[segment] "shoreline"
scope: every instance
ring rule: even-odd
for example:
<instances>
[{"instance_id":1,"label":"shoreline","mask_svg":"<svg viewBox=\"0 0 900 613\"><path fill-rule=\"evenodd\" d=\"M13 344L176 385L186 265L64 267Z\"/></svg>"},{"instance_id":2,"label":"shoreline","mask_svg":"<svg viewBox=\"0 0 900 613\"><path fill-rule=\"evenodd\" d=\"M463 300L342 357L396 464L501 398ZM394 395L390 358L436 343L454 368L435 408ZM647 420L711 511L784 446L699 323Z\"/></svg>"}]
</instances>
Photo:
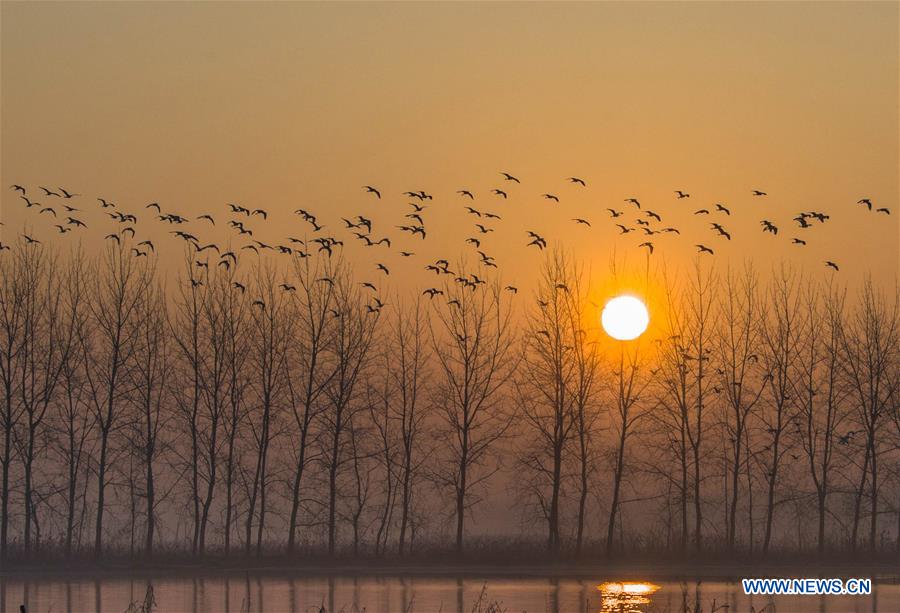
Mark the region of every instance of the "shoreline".
<instances>
[{"instance_id":1,"label":"shoreline","mask_svg":"<svg viewBox=\"0 0 900 613\"><path fill-rule=\"evenodd\" d=\"M557 564L436 562L431 563L377 560L348 562L344 561L308 561L288 563L274 560L240 561L204 560L190 563L149 560L127 564L73 562L69 564L57 563L8 563L0 567L0 579L108 579L145 577L162 578L177 576L196 578L235 576L314 578L395 577L426 579L531 579L554 578L561 579L699 581L735 581L745 577L871 577L881 583L900 584L900 568L895 562L839 562L759 561L724 564L717 562L653 563L646 561L607 563L590 562L580 563L562 562Z\"/></svg>"}]
</instances>

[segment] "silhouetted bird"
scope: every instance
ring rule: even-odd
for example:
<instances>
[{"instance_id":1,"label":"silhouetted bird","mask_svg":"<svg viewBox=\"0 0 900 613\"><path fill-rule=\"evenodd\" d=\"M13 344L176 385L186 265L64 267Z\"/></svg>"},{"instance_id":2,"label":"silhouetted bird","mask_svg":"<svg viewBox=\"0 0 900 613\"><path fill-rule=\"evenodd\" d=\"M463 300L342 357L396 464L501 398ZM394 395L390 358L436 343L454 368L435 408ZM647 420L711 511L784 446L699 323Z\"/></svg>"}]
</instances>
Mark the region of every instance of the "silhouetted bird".
<instances>
[{"instance_id":1,"label":"silhouetted bird","mask_svg":"<svg viewBox=\"0 0 900 613\"><path fill-rule=\"evenodd\" d=\"M568 179L571 183L575 183L579 184L584 187L586 186L586 185L585 181L577 177L569 177Z\"/></svg>"},{"instance_id":2,"label":"silhouetted bird","mask_svg":"<svg viewBox=\"0 0 900 613\"><path fill-rule=\"evenodd\" d=\"M373 187L368 185L363 187L367 193L372 193L379 199L381 198L381 194L380 191Z\"/></svg>"},{"instance_id":3,"label":"silhouetted bird","mask_svg":"<svg viewBox=\"0 0 900 613\"><path fill-rule=\"evenodd\" d=\"M871 212L873 204L870 199L866 198L862 199L861 199L856 203L866 205L869 211L870 210Z\"/></svg>"},{"instance_id":4,"label":"silhouetted bird","mask_svg":"<svg viewBox=\"0 0 900 613\"><path fill-rule=\"evenodd\" d=\"M467 190L458 190L456 193L469 198L473 200L474 200L474 196L471 191Z\"/></svg>"},{"instance_id":5,"label":"silhouetted bird","mask_svg":"<svg viewBox=\"0 0 900 613\"><path fill-rule=\"evenodd\" d=\"M890 215L890 210L887 208L880 208L876 209L876 212L879 212L884 213Z\"/></svg>"},{"instance_id":6,"label":"silhouetted bird","mask_svg":"<svg viewBox=\"0 0 900 613\"><path fill-rule=\"evenodd\" d=\"M639 247L646 247L649 249L649 253L652 254L654 250L654 246L652 242L646 242L639 244Z\"/></svg>"},{"instance_id":7,"label":"silhouetted bird","mask_svg":"<svg viewBox=\"0 0 900 613\"><path fill-rule=\"evenodd\" d=\"M558 197L554 195L549 193L542 194L542 196L545 199L553 200L558 203L559 202L559 198Z\"/></svg>"},{"instance_id":8,"label":"silhouetted bird","mask_svg":"<svg viewBox=\"0 0 900 613\"><path fill-rule=\"evenodd\" d=\"M806 241L798 238L792 238L792 244L795 244L804 246L807 244Z\"/></svg>"},{"instance_id":9,"label":"silhouetted bird","mask_svg":"<svg viewBox=\"0 0 900 613\"><path fill-rule=\"evenodd\" d=\"M528 234L534 239L525 246L533 246L531 245L537 246L542 251L546 246L546 242L544 238L540 236L533 232L529 231Z\"/></svg>"},{"instance_id":10,"label":"silhouetted bird","mask_svg":"<svg viewBox=\"0 0 900 613\"><path fill-rule=\"evenodd\" d=\"M727 240L731 240L731 236L720 224L716 223L711 223L711 227L715 230L722 236L726 237Z\"/></svg>"},{"instance_id":11,"label":"silhouetted bird","mask_svg":"<svg viewBox=\"0 0 900 613\"><path fill-rule=\"evenodd\" d=\"M759 223L763 226L763 231L772 233L773 235L777 235L778 229L773 223L768 220L763 220Z\"/></svg>"},{"instance_id":12,"label":"silhouetted bird","mask_svg":"<svg viewBox=\"0 0 900 613\"><path fill-rule=\"evenodd\" d=\"M609 211L612 218L616 218L621 216L624 214L611 208L607 208L606 210Z\"/></svg>"},{"instance_id":13,"label":"silhouetted bird","mask_svg":"<svg viewBox=\"0 0 900 613\"><path fill-rule=\"evenodd\" d=\"M573 221L574 221L578 224L587 225L585 226L591 227L591 225L587 220L580 218L574 218Z\"/></svg>"},{"instance_id":14,"label":"silhouetted bird","mask_svg":"<svg viewBox=\"0 0 900 613\"><path fill-rule=\"evenodd\" d=\"M757 196L766 196L767 194L768 193L758 190L753 190L752 195Z\"/></svg>"},{"instance_id":15,"label":"silhouetted bird","mask_svg":"<svg viewBox=\"0 0 900 613\"><path fill-rule=\"evenodd\" d=\"M520 180L514 176L506 172L501 172L500 174L504 176L505 179L509 181L513 181L520 184Z\"/></svg>"},{"instance_id":16,"label":"silhouetted bird","mask_svg":"<svg viewBox=\"0 0 900 613\"><path fill-rule=\"evenodd\" d=\"M716 203L715 207L717 211L720 211L725 213L725 214L730 216L730 210L721 204L720 203Z\"/></svg>"},{"instance_id":17,"label":"silhouetted bird","mask_svg":"<svg viewBox=\"0 0 900 613\"><path fill-rule=\"evenodd\" d=\"M698 253L702 253L704 252L708 253L712 255L714 254L714 251L708 247L705 246L705 245L699 244L694 245L698 248Z\"/></svg>"},{"instance_id":18,"label":"silhouetted bird","mask_svg":"<svg viewBox=\"0 0 900 613\"><path fill-rule=\"evenodd\" d=\"M839 266L835 263L831 261L825 261L826 266L834 269L835 271L839 271Z\"/></svg>"},{"instance_id":19,"label":"silhouetted bird","mask_svg":"<svg viewBox=\"0 0 900 613\"><path fill-rule=\"evenodd\" d=\"M675 190L675 193L678 199L686 198L690 198L690 194L686 193L681 190Z\"/></svg>"},{"instance_id":20,"label":"silhouetted bird","mask_svg":"<svg viewBox=\"0 0 900 613\"><path fill-rule=\"evenodd\" d=\"M705 209L701 209L694 212L694 215L705 214L709 214L709 210Z\"/></svg>"}]
</instances>

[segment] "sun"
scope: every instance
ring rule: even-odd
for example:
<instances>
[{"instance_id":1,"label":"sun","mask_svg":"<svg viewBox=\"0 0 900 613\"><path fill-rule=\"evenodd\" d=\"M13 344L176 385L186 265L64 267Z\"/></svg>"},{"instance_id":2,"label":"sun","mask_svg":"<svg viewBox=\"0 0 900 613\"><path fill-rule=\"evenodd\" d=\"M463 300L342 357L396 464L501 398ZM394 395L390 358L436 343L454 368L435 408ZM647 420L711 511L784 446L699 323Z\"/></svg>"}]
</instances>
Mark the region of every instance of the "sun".
<instances>
[{"instance_id":1,"label":"sun","mask_svg":"<svg viewBox=\"0 0 900 613\"><path fill-rule=\"evenodd\" d=\"M615 339L624 341L636 339L646 330L649 322L649 313L644 303L636 297L628 295L622 295L610 299L605 305L601 315L601 321L603 328L609 336Z\"/></svg>"}]
</instances>

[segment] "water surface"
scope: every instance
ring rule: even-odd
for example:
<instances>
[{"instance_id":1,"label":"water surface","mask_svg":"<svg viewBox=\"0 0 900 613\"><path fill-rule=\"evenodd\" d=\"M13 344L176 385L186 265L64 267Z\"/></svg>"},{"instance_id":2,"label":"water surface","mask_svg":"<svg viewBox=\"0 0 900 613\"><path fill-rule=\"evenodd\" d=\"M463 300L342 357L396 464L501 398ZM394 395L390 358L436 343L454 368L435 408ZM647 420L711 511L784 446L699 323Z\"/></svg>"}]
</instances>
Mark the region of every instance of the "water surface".
<instances>
[{"instance_id":1,"label":"water surface","mask_svg":"<svg viewBox=\"0 0 900 613\"><path fill-rule=\"evenodd\" d=\"M392 576L364 577L255 574L251 572L204 576L107 576L96 579L82 576L0 577L0 613L18 613L20 604L25 604L28 612L123 612L133 603L140 606L150 589L156 604L153 610L191 613L292 612L391 613L395 612L458 613L497 611L544 613L579 612L695 611L729 613L737 611L848 612L900 611L900 585L896 581L876 583L872 596L819 597L815 596L776 597L744 596L738 581L642 581L636 576L633 584L623 587L616 578L574 579L550 577L504 578Z\"/></svg>"}]
</instances>

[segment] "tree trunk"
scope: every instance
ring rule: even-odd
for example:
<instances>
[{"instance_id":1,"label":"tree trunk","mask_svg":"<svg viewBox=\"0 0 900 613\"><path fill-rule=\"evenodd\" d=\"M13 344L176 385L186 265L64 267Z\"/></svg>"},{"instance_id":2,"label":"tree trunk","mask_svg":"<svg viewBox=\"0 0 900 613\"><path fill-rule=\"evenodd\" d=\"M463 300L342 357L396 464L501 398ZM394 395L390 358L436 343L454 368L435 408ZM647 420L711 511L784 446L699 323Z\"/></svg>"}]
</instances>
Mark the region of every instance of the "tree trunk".
<instances>
[{"instance_id":1,"label":"tree trunk","mask_svg":"<svg viewBox=\"0 0 900 613\"><path fill-rule=\"evenodd\" d=\"M406 534L409 517L409 512L411 492L411 450L407 447L405 451L404 466L404 475L402 485L402 503L401 518L398 542L398 554L402 557L405 552L405 546ZM897 541L900 542L900 536Z\"/></svg>"},{"instance_id":2,"label":"tree trunk","mask_svg":"<svg viewBox=\"0 0 900 613\"><path fill-rule=\"evenodd\" d=\"M101 446L100 457L98 467L98 480L97 511L95 529L95 536L94 553L95 557L99 559L102 554L102 545L103 523L105 500L105 479L108 448L108 438L109 432L108 427L101 428Z\"/></svg>"},{"instance_id":3,"label":"tree trunk","mask_svg":"<svg viewBox=\"0 0 900 613\"><path fill-rule=\"evenodd\" d=\"M614 476L613 488L609 519L608 521L606 541L606 555L610 558L614 551L614 541L616 521L617 517L621 484L624 470L624 456L626 437L626 420L623 420L622 431L619 438Z\"/></svg>"},{"instance_id":4,"label":"tree trunk","mask_svg":"<svg viewBox=\"0 0 900 613\"><path fill-rule=\"evenodd\" d=\"M465 502L467 483L468 453L468 429L463 430L463 442L461 450L459 469L459 482L457 487L456 506L456 549L457 553L462 553L463 549L464 524Z\"/></svg>"},{"instance_id":5,"label":"tree trunk","mask_svg":"<svg viewBox=\"0 0 900 613\"><path fill-rule=\"evenodd\" d=\"M854 503L854 510L851 533L851 540L850 547L852 552L856 551L859 527L861 515L861 509L863 493L865 490L869 469L869 463L870 459L869 454L870 449L867 444L865 452L861 478L859 487L857 488Z\"/></svg>"}]
</instances>

